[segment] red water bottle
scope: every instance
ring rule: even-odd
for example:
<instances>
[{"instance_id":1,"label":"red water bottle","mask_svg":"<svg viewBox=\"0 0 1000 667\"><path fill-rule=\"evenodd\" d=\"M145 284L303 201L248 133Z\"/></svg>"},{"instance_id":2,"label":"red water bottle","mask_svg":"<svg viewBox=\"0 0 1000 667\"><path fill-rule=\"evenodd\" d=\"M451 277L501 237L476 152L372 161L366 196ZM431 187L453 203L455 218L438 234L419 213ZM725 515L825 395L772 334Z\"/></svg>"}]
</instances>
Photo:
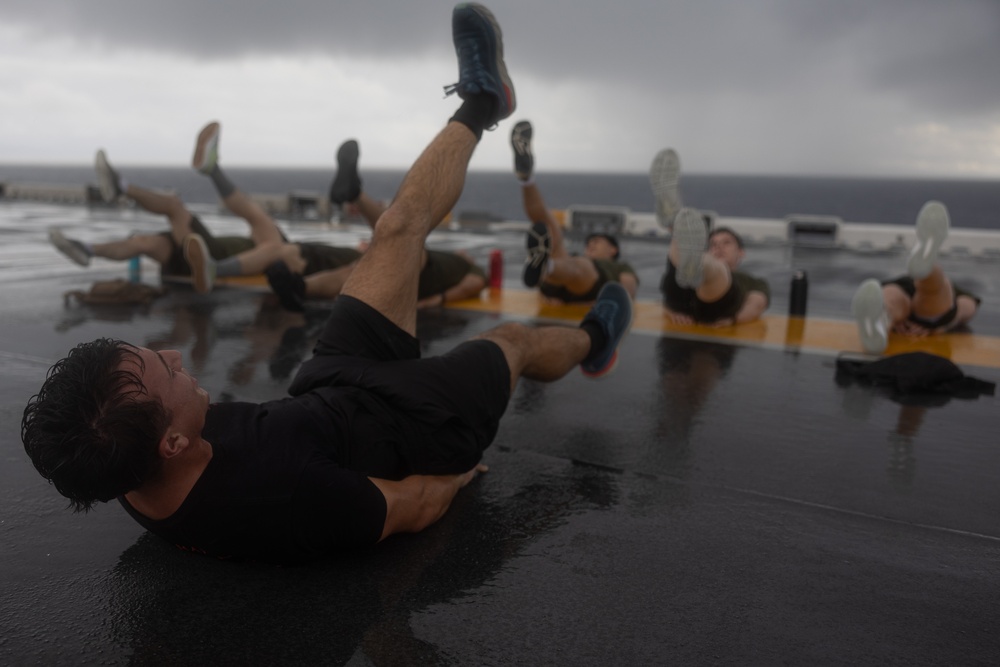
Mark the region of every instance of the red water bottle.
<instances>
[{"instance_id":1,"label":"red water bottle","mask_svg":"<svg viewBox=\"0 0 1000 667\"><path fill-rule=\"evenodd\" d=\"M501 289L503 280L503 254L501 249L493 249L490 254L489 285L491 289Z\"/></svg>"}]
</instances>

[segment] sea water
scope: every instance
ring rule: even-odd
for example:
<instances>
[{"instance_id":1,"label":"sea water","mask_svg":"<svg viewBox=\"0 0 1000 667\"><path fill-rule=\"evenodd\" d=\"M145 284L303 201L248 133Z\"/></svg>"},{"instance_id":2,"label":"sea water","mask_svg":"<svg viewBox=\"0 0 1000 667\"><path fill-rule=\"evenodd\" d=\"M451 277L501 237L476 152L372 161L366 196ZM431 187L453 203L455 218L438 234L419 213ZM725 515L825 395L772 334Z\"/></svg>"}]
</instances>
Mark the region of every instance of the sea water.
<instances>
[{"instance_id":1,"label":"sea water","mask_svg":"<svg viewBox=\"0 0 1000 667\"><path fill-rule=\"evenodd\" d=\"M954 227L1000 230L1000 182L982 180L837 178L684 174L680 180L684 204L726 216L780 219L795 214L836 216L847 222L911 225L924 202L935 198L947 205ZM652 212L654 204L647 173L555 173L537 172L536 181L549 208L565 208L575 205L596 205L624 207L636 212ZM470 171L461 197L455 208L455 214L470 213L511 220L524 220L519 184L511 172ZM226 168L227 175L239 188L251 193L286 194L290 192L326 193L335 172L331 169ZM189 204L214 204L219 201L210 180L190 169L121 165L121 175L130 183L152 188L172 190ZM84 165L64 166L0 165L0 183L81 185L97 183L92 167ZM390 200L403 180L404 170L369 170L362 172L364 191L377 199Z\"/></svg>"}]
</instances>

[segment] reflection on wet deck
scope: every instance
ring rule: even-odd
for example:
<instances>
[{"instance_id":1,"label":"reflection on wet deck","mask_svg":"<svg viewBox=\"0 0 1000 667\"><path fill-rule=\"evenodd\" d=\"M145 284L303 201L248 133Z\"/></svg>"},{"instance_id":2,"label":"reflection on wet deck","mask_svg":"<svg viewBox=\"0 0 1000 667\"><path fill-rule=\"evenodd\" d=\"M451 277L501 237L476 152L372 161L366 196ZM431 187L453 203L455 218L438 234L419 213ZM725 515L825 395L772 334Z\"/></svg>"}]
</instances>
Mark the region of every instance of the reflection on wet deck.
<instances>
[{"instance_id":1,"label":"reflection on wet deck","mask_svg":"<svg viewBox=\"0 0 1000 667\"><path fill-rule=\"evenodd\" d=\"M262 400L279 396L310 349L327 312L323 306L288 314L261 291L228 288L203 297L181 287L147 307L63 307L61 293L125 270L109 264L86 271L67 264L44 243L45 214L0 250L0 272L7 277L0 299L0 391L2 447L0 662L7 664L222 664L585 664L824 663L991 664L1000 653L996 599L1000 599L1000 451L996 446L998 397L910 401L836 377L834 354L857 343L851 324L836 315L855 273L844 258L813 258L812 274L846 273L826 291L815 289L801 333L782 315L784 294L777 288L771 316L757 326L722 331L664 326L654 299L663 247L636 241L625 246L643 278L640 309L614 375L596 383L575 372L558 384L520 383L487 461L492 468L462 493L444 521L420 535L396 537L372 550L301 568L225 563L181 552L142 531L114 504L77 517L30 467L19 442L20 412L50 364L78 341L109 335L156 348L177 348L216 400ZM482 253L501 245L508 260L506 290L461 307L421 312L418 327L425 354L436 354L506 319L545 321L578 318L577 310L552 308L516 286L518 237L443 237ZM966 373L996 383L1000 366L989 356L1000 330L989 316L970 333L947 338L954 358L968 353ZM981 278L986 298L996 300L995 283Z\"/></svg>"}]
</instances>

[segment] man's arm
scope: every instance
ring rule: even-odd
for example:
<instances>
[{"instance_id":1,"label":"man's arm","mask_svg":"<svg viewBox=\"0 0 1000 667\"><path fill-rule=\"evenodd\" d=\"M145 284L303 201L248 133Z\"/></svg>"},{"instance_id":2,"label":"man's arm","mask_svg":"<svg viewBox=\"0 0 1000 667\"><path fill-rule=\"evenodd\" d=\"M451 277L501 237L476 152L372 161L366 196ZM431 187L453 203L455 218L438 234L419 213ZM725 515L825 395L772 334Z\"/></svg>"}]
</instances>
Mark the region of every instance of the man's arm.
<instances>
[{"instance_id":1,"label":"man's arm","mask_svg":"<svg viewBox=\"0 0 1000 667\"><path fill-rule=\"evenodd\" d=\"M767 296L763 293L758 291L749 291L741 308L734 318L736 324L747 323L757 320L767 308L768 304Z\"/></svg>"},{"instance_id":2,"label":"man's arm","mask_svg":"<svg viewBox=\"0 0 1000 667\"><path fill-rule=\"evenodd\" d=\"M380 541L393 534L403 532L415 533L421 531L437 521L444 515L458 491L472 480L478 472L484 472L488 469L485 465L479 464L471 470L465 473L454 475L412 475L398 481L369 477L386 499L386 517Z\"/></svg>"},{"instance_id":3,"label":"man's arm","mask_svg":"<svg viewBox=\"0 0 1000 667\"><path fill-rule=\"evenodd\" d=\"M638 286L638 280L636 275L630 272L623 272L619 277L620 284L626 289L633 300L636 298Z\"/></svg>"}]
</instances>

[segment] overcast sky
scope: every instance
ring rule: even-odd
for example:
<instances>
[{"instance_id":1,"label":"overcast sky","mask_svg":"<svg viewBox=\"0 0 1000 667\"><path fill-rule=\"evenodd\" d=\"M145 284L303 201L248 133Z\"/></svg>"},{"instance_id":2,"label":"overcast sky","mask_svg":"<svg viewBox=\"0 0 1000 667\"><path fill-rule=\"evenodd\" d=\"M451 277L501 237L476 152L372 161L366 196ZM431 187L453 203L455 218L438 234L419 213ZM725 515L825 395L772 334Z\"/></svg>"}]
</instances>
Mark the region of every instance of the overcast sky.
<instances>
[{"instance_id":1,"label":"overcast sky","mask_svg":"<svg viewBox=\"0 0 1000 667\"><path fill-rule=\"evenodd\" d=\"M676 147L685 171L695 173L910 176L1000 179L1000 0L620 0L598 4L574 0L496 0L488 4L503 28L507 64L517 90L516 116L485 136L472 165L476 169L510 169L509 131L514 120L526 118L534 122L537 169L645 172L658 149ZM329 167L340 141L354 137L361 143L362 167L406 167L457 107L457 97L443 99L443 86L458 79L451 37L451 1L403 0L0 0L0 163L87 163L100 146L119 164L187 165L197 131L210 119L222 121L222 161L231 166Z\"/></svg>"}]
</instances>

